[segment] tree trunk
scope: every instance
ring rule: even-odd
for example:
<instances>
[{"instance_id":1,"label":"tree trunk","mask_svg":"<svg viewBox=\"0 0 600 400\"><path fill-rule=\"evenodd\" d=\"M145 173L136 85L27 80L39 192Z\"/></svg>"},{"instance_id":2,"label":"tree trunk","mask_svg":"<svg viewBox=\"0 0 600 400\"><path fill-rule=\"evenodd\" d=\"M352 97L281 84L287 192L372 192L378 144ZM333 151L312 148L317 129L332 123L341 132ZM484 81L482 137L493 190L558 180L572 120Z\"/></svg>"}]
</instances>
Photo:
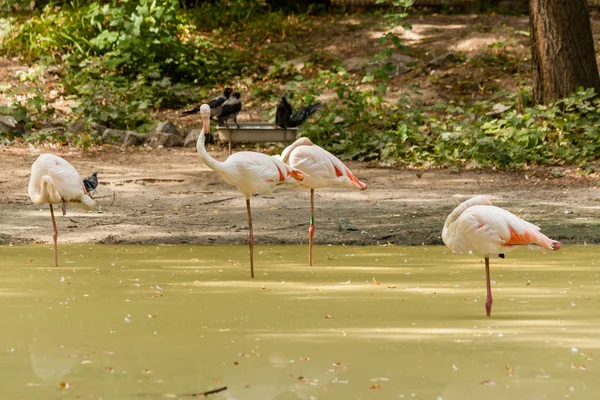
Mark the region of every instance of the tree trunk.
<instances>
[{"instance_id":1,"label":"tree trunk","mask_svg":"<svg viewBox=\"0 0 600 400\"><path fill-rule=\"evenodd\" d=\"M530 25L532 48L533 76L533 99L535 104L541 104L563 98L574 92L578 87L593 88L600 94L600 79L595 54L588 8L586 0L530 0Z\"/></svg>"}]
</instances>

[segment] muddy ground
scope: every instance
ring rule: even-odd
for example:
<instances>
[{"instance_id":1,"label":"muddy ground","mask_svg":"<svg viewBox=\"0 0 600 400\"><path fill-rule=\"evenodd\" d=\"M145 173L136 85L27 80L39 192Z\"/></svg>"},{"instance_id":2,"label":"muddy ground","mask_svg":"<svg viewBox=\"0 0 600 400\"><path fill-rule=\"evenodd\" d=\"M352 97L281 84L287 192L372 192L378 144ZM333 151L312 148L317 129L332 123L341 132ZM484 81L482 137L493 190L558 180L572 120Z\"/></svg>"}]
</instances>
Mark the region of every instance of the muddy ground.
<instances>
[{"instance_id":1,"label":"muddy ground","mask_svg":"<svg viewBox=\"0 0 600 400\"><path fill-rule=\"evenodd\" d=\"M51 224L48 208L33 205L26 194L31 164L41 152L52 152L68 159L83 176L97 170L101 183L97 192L98 210L87 212L70 205L67 215L57 217L60 242L168 244L213 244L246 243L248 233L244 198L239 193L203 164L194 149L104 148L88 152L20 146L0 147L0 243L51 242ZM439 170L400 170L368 167L364 164L349 162L348 166L370 187L364 192L341 189L317 190L315 244L441 244L441 230L447 214L465 197L483 193L490 195L495 203L539 225L549 236L567 243L600 243L600 195L595 177L581 177L571 170L542 169L514 172ZM252 198L253 220L257 244L306 243L309 214L309 190L280 190L271 197ZM214 146L208 150L218 159L226 158L225 150ZM341 229L340 218L348 219L358 230Z\"/></svg>"}]
</instances>

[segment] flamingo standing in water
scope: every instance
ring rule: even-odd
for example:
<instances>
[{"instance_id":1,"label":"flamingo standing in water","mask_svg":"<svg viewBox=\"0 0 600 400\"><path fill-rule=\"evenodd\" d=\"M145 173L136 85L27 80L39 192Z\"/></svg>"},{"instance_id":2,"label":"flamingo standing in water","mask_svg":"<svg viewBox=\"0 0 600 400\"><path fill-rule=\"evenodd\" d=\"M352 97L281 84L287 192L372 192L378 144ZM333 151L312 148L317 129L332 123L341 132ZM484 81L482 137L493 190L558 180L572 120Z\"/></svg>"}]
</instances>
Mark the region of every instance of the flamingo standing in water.
<instances>
[{"instance_id":1,"label":"flamingo standing in water","mask_svg":"<svg viewBox=\"0 0 600 400\"><path fill-rule=\"evenodd\" d=\"M277 186L285 184L296 185L306 176L300 171L287 165L276 158L265 154L247 151L239 152L229 156L225 161L221 162L216 160L209 155L205 148L205 135L210 132L210 108L207 104L203 104L200 109L203 128L197 140L197 150L203 162L211 169L216 172L228 183L235 186L245 197L248 218L251 277L254 278L253 254L254 238L252 224L250 201L251 196L258 194L268 195L272 193Z\"/></svg>"},{"instance_id":2,"label":"flamingo standing in water","mask_svg":"<svg viewBox=\"0 0 600 400\"><path fill-rule=\"evenodd\" d=\"M58 232L54 215L53 204L61 204L63 215L66 215L67 202L79 202L89 209L93 208L95 204L94 200L90 198L85 189L81 177L72 165L62 158L52 154L41 154L33 164L31 170L31 175L28 188L28 194L33 203L40 205L48 203L53 226L54 256L55 266L58 266L57 253L57 242Z\"/></svg>"},{"instance_id":3,"label":"flamingo standing in water","mask_svg":"<svg viewBox=\"0 0 600 400\"><path fill-rule=\"evenodd\" d=\"M485 196L479 195L464 202L454 209L445 222L442 233L442 241L454 252L460 253L472 251L483 255L485 260L487 295L487 299L485 304L487 317L491 316L492 298L489 265L489 256L496 254L503 258L505 253L513 250L519 246L539 247L551 250L559 250L561 246L560 242L550 239L540 232L540 228L518 217L506 210L492 205L491 201Z\"/></svg>"},{"instance_id":4,"label":"flamingo standing in water","mask_svg":"<svg viewBox=\"0 0 600 400\"><path fill-rule=\"evenodd\" d=\"M304 137L298 139L289 146L284 149L281 156L281 160L292 167L301 170L307 175L300 185L311 189L311 194L309 234L309 266L312 266L312 256L313 238L315 230L314 215L314 190L318 188L337 186L343 186L363 190L367 190L367 184L358 180L354 174L336 157L329 152L311 142L309 138Z\"/></svg>"}]
</instances>

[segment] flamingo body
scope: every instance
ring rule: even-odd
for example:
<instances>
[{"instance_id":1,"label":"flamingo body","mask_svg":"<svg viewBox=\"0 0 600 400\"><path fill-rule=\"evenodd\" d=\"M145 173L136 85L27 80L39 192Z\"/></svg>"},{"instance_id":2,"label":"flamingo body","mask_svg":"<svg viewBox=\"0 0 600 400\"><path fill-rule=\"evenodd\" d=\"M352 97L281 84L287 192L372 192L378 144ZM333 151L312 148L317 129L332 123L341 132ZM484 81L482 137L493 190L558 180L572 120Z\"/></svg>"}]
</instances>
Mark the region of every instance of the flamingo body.
<instances>
[{"instance_id":1,"label":"flamingo body","mask_svg":"<svg viewBox=\"0 0 600 400\"><path fill-rule=\"evenodd\" d=\"M476 196L460 204L448 217L442 230L442 240L452 251L458 253L471 252L483 255L485 260L487 295L486 308L486 316L491 316L492 298L489 265L489 256L496 254L504 258L504 254L520 246L537 247L553 250L560 249L561 243L551 239L540 232L540 228L518 217L506 210L492 205L491 201L485 196Z\"/></svg>"},{"instance_id":2,"label":"flamingo body","mask_svg":"<svg viewBox=\"0 0 600 400\"><path fill-rule=\"evenodd\" d=\"M518 217L506 210L492 205L491 201L486 196L476 196L460 205L449 215L443 229L442 236L443 241L453 252L460 253L471 251L486 256L498 254L503 254L512 250L519 246L537 246L551 250L556 250L560 249L560 243L549 238L540 232L540 228Z\"/></svg>"},{"instance_id":3,"label":"flamingo body","mask_svg":"<svg viewBox=\"0 0 600 400\"><path fill-rule=\"evenodd\" d=\"M63 215L66 215L67 202L75 202L80 203L86 208L91 209L95 204L94 200L87 194L81 177L72 165L62 158L52 154L42 154L38 158L32 165L31 174L28 189L28 194L33 203L39 205L48 203L50 211L53 228L54 254L55 266L58 266L57 251L57 242L58 232L54 216L53 204L61 204Z\"/></svg>"},{"instance_id":4,"label":"flamingo body","mask_svg":"<svg viewBox=\"0 0 600 400\"><path fill-rule=\"evenodd\" d=\"M315 229L314 218L314 189L335 186L340 186L365 190L367 189L367 184L358 180L354 174L336 157L332 154L324 149L314 144L308 138L304 137L298 139L289 146L284 149L281 156L281 160L289 165L293 168L297 168L305 173L305 179L300 182L301 186L311 189L311 215L309 229L309 266L312 266L312 246Z\"/></svg>"},{"instance_id":5,"label":"flamingo body","mask_svg":"<svg viewBox=\"0 0 600 400\"><path fill-rule=\"evenodd\" d=\"M250 203L250 198L256 194L270 195L279 185L296 185L306 177L301 171L287 165L277 158L261 153L245 151L232 154L223 162L216 160L209 155L204 146L205 136L210 130L210 106L204 104L199 108L203 124L203 128L198 138L196 147L202 161L211 169L217 173L228 183L236 187L245 196L248 217L249 233L249 242L251 273L251 277L254 278L253 257L253 247L254 241Z\"/></svg>"},{"instance_id":6,"label":"flamingo body","mask_svg":"<svg viewBox=\"0 0 600 400\"><path fill-rule=\"evenodd\" d=\"M297 185L302 178L301 172L296 169L292 168L274 157L261 153L245 151L232 154L215 171L228 183L236 187L247 199L256 194L269 195L280 185Z\"/></svg>"},{"instance_id":7,"label":"flamingo body","mask_svg":"<svg viewBox=\"0 0 600 400\"><path fill-rule=\"evenodd\" d=\"M304 137L298 139L283 151L281 157L282 161L302 171L308 175L299 185L312 189L335 186L344 186L350 188L357 188L361 190L367 189L367 184L358 180L354 174L336 157L332 154L319 146L314 144L308 138Z\"/></svg>"},{"instance_id":8,"label":"flamingo body","mask_svg":"<svg viewBox=\"0 0 600 400\"><path fill-rule=\"evenodd\" d=\"M86 194L81 177L74 167L61 157L51 154L46 153L39 156L32 166L30 179L28 189L28 194L33 203L40 205L48 203L59 204L63 202L78 202L89 208L93 207L96 203Z\"/></svg>"}]
</instances>

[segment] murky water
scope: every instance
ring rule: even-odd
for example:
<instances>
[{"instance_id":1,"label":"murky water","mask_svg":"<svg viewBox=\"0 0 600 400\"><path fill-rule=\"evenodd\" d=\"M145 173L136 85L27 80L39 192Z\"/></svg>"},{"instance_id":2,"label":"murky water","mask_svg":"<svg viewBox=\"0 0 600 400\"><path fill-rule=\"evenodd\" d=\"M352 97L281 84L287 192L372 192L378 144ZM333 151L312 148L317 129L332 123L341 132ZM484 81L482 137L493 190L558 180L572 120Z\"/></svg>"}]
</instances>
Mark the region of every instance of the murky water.
<instances>
[{"instance_id":1,"label":"murky water","mask_svg":"<svg viewBox=\"0 0 600 400\"><path fill-rule=\"evenodd\" d=\"M149 246L59 245L61 268L52 267L52 246L28 246L0 247L0 391L2 399L139 399L190 398L195 394L225 386L229 389L208 397L215 399L265 400L274 399L528 399L597 399L600 392L600 296L598 246L567 246L559 252L543 254L521 250L491 261L494 301L491 320L484 316L485 288L483 261L480 257L453 255L443 247L315 247L315 267L306 267L306 246L257 246L255 281L249 278L246 246Z\"/></svg>"}]
</instances>

